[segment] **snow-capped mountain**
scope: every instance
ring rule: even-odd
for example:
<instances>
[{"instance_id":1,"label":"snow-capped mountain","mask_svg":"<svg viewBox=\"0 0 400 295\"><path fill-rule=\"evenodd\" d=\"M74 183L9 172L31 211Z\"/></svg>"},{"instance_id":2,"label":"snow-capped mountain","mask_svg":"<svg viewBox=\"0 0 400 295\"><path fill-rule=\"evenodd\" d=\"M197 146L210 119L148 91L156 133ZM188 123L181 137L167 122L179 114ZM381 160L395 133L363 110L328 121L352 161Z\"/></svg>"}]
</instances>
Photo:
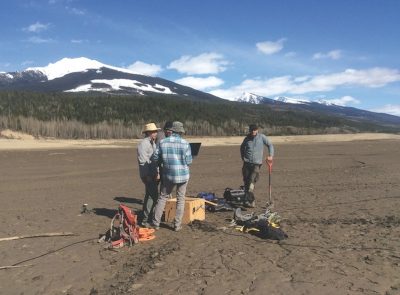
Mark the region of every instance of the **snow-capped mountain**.
<instances>
[{"instance_id":1,"label":"snow-capped mountain","mask_svg":"<svg viewBox=\"0 0 400 295\"><path fill-rule=\"evenodd\" d=\"M240 96L235 98L234 101L250 103L254 104L267 103L273 103L273 101L282 103L291 104L304 104L317 103L325 105L335 105L330 102L322 99L320 99L315 101L311 101L306 99L299 98L295 98L283 96L278 96L273 98L269 98L252 93L247 92L243 92Z\"/></svg>"},{"instance_id":2,"label":"snow-capped mountain","mask_svg":"<svg viewBox=\"0 0 400 295\"><path fill-rule=\"evenodd\" d=\"M256 104L260 104L265 98L262 96L257 95L252 93L247 92L243 92L242 95L234 99L235 101L249 103Z\"/></svg>"},{"instance_id":3,"label":"snow-capped mountain","mask_svg":"<svg viewBox=\"0 0 400 295\"><path fill-rule=\"evenodd\" d=\"M339 116L346 119L357 120L368 120L375 123L391 125L400 125L400 117L387 114L377 113L359 109L352 107L347 107L333 104L329 101L321 99L315 101L311 101L306 99L286 97L287 96L278 96L273 98L269 98L252 93L244 92L242 95L234 99L235 101L256 104L264 104L269 105L276 111L305 111L317 113L324 116Z\"/></svg>"},{"instance_id":4,"label":"snow-capped mountain","mask_svg":"<svg viewBox=\"0 0 400 295\"><path fill-rule=\"evenodd\" d=\"M212 95L160 78L137 74L127 69L112 66L104 64L98 61L89 59L84 57L78 58L64 58L56 62L43 67L32 67L20 72L0 73L0 90L16 90L66 92L99 92L117 94L135 94L144 95L152 93L171 95L180 95L205 99L220 99Z\"/></svg>"},{"instance_id":5,"label":"snow-capped mountain","mask_svg":"<svg viewBox=\"0 0 400 295\"><path fill-rule=\"evenodd\" d=\"M42 72L47 78L49 80L51 80L62 77L68 74L78 72L87 72L85 71L96 69L100 71L102 67L116 70L119 71L134 74L136 73L123 68L114 67L109 65L104 64L100 62L83 57L78 58L64 58L54 63L50 63L47 67L39 67L27 68L26 71Z\"/></svg>"}]
</instances>

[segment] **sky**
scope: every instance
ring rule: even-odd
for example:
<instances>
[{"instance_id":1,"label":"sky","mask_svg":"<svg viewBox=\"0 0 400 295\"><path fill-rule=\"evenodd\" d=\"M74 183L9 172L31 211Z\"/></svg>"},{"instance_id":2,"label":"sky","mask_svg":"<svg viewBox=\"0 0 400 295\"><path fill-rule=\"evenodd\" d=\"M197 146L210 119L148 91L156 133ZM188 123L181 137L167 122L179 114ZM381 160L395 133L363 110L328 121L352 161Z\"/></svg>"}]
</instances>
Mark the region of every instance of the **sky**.
<instances>
[{"instance_id":1,"label":"sky","mask_svg":"<svg viewBox=\"0 0 400 295\"><path fill-rule=\"evenodd\" d=\"M6 0L0 2L0 72L21 71L29 67L44 67L63 58L85 57L113 66L126 68L141 74L162 77L230 100L247 92L272 98L282 96L312 100L324 99L335 104L400 115L400 0L339 0L331 1L309 0L247 0L167 0L109 0Z\"/></svg>"}]
</instances>

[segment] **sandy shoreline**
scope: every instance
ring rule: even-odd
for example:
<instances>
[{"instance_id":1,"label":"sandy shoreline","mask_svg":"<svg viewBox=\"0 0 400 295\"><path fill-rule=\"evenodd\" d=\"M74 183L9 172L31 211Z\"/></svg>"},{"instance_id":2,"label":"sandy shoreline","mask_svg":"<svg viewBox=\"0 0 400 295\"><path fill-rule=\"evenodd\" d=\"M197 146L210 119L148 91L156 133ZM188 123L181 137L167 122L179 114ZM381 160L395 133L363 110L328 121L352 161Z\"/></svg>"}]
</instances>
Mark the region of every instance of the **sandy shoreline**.
<instances>
[{"instance_id":1,"label":"sandy shoreline","mask_svg":"<svg viewBox=\"0 0 400 295\"><path fill-rule=\"evenodd\" d=\"M131 148L136 146L140 139L122 140L74 140L52 139L34 139L30 138L14 139L0 138L0 150L36 150L59 149L71 149L112 148ZM400 140L400 135L395 134L375 133L362 133L358 134L338 134L316 135L281 136L269 136L274 144L289 144L294 143L298 144L305 143L338 142L356 141L365 140ZM243 139L242 135L235 137L188 137L188 142L201 142L203 146L218 146L239 145Z\"/></svg>"}]
</instances>

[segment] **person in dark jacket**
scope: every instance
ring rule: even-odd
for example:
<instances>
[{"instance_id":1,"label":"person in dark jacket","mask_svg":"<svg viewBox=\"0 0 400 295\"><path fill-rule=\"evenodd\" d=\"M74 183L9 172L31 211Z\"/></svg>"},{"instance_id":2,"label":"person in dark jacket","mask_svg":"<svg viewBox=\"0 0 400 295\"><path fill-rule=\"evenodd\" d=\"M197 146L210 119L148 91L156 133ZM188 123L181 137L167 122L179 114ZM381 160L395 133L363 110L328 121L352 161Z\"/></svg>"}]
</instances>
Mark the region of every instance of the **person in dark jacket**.
<instances>
[{"instance_id":1,"label":"person in dark jacket","mask_svg":"<svg viewBox=\"0 0 400 295\"><path fill-rule=\"evenodd\" d=\"M250 203L246 203L244 204L250 207L255 207L254 192L253 194L255 183L258 182L260 169L263 162L264 145L268 147L269 153L266 160L272 165L273 158L274 154L274 149L273 145L266 135L259 133L258 126L252 123L249 127L249 133L244 139L240 147L241 158L243 162L242 171L243 179L245 190L247 195L252 197Z\"/></svg>"}]
</instances>

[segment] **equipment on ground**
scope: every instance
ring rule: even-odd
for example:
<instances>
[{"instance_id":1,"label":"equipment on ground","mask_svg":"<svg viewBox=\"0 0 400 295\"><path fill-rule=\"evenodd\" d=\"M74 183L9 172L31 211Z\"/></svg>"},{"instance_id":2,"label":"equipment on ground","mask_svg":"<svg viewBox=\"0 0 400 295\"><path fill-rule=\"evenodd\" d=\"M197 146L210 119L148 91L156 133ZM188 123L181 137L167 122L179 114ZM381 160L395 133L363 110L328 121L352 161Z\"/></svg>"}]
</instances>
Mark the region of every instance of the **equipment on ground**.
<instances>
[{"instance_id":1,"label":"equipment on ground","mask_svg":"<svg viewBox=\"0 0 400 295\"><path fill-rule=\"evenodd\" d=\"M226 188L223 195L225 200L229 203L233 205L240 205L238 206L244 205L248 205L255 201L255 197L253 192L249 192L244 190L246 189L242 186L238 189Z\"/></svg>"},{"instance_id":2,"label":"equipment on ground","mask_svg":"<svg viewBox=\"0 0 400 295\"><path fill-rule=\"evenodd\" d=\"M276 240L282 240L288 238L288 235L280 228L280 224L281 218L276 212L271 212L268 208L264 213L257 215L253 213L245 214L242 213L241 208L236 208L234 212L234 216L230 226L235 226L236 229L242 232L249 233L253 234L261 238Z\"/></svg>"},{"instance_id":3,"label":"equipment on ground","mask_svg":"<svg viewBox=\"0 0 400 295\"><path fill-rule=\"evenodd\" d=\"M211 212L224 211L232 211L233 207L229 204L225 198L218 198L215 193L209 192L199 192L196 197L204 199L205 203L206 209L207 210Z\"/></svg>"},{"instance_id":4,"label":"equipment on ground","mask_svg":"<svg viewBox=\"0 0 400 295\"><path fill-rule=\"evenodd\" d=\"M137 221L137 215L128 207L126 205L120 204L117 212L112 219L110 226L110 228L106 233L106 234L100 237L99 242L108 242L109 244L108 248L120 248L126 245L131 246L139 242L151 240L155 238L154 234L154 229L139 228Z\"/></svg>"}]
</instances>

